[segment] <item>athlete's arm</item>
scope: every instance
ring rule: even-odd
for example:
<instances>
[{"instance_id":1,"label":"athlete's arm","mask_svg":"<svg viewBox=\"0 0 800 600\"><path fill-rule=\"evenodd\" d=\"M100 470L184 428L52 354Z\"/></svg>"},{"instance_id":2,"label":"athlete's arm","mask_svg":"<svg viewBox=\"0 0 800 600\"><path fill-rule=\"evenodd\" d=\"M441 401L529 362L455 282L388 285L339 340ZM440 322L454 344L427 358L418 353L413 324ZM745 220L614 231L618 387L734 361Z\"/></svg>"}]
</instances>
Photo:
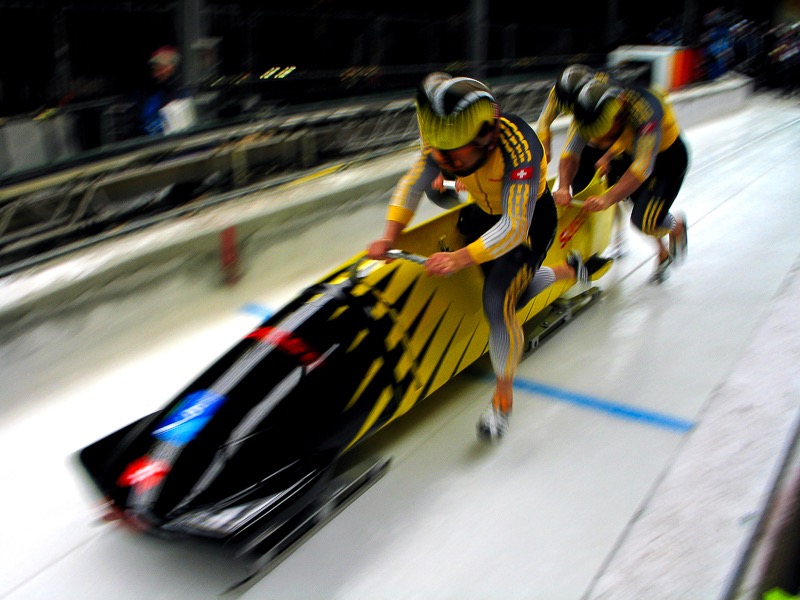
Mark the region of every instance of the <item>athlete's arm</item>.
<instances>
[{"instance_id":1,"label":"athlete's arm","mask_svg":"<svg viewBox=\"0 0 800 600\"><path fill-rule=\"evenodd\" d=\"M551 141L552 137L551 130L551 126L558 114L557 103L555 93L555 86L550 91L537 122L536 132L543 146L547 162L550 162L551 152Z\"/></svg>"},{"instance_id":2,"label":"athlete's arm","mask_svg":"<svg viewBox=\"0 0 800 600\"><path fill-rule=\"evenodd\" d=\"M610 187L603 195L590 197L584 204L585 209L591 211L600 211L626 198L638 189L650 176L654 170L663 134L662 125L664 114L663 108L657 98L651 94L640 95L633 101L629 118L628 125L633 129L632 154L632 163L616 184Z\"/></svg>"},{"instance_id":3,"label":"athlete's arm","mask_svg":"<svg viewBox=\"0 0 800 600\"><path fill-rule=\"evenodd\" d=\"M558 187L553 194L554 200L557 205L566 206L571 202L572 198L571 186L579 167L580 155L587 142L579 135L576 125L571 124L568 130L566 143L559 160L558 175Z\"/></svg>"},{"instance_id":4,"label":"athlete's arm","mask_svg":"<svg viewBox=\"0 0 800 600\"><path fill-rule=\"evenodd\" d=\"M583 209L592 212L601 211L626 198L640 187L642 183L629 169L620 177L618 182L610 188L604 194L596 196L590 196L584 203Z\"/></svg>"},{"instance_id":5,"label":"athlete's arm","mask_svg":"<svg viewBox=\"0 0 800 600\"><path fill-rule=\"evenodd\" d=\"M400 234L412 219L417 209L422 196L441 171L430 155L430 148L424 147L422 151L411 167L400 180L394 190L388 207L383 236L369 244L367 251L367 256L374 259L382 258L387 250L395 247Z\"/></svg>"}]
</instances>

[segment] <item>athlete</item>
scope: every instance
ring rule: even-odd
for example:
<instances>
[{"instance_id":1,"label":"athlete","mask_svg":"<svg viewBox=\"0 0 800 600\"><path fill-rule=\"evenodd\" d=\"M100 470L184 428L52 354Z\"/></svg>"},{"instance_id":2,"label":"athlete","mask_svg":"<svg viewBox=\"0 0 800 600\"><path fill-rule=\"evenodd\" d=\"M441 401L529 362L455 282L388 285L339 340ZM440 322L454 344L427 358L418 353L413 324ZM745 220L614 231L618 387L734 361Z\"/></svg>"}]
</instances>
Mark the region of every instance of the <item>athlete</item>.
<instances>
[{"instance_id":1,"label":"athlete","mask_svg":"<svg viewBox=\"0 0 800 600\"><path fill-rule=\"evenodd\" d=\"M395 247L399 235L412 218L422 195L443 172L457 177L460 185L469 192L470 202L460 212L459 227L469 245L453 252L437 252L430 256L424 266L429 275L448 276L474 264L480 265L484 274L483 307L490 328L489 351L497 382L492 401L478 422L478 436L494 440L506 434L513 401L513 382L522 354L524 338L515 310L558 280L578 280L583 283L606 262L595 257L584 264L579 253L572 253L565 263L552 268L541 266L555 235L557 223L556 208L546 182L546 164L542 144L525 120L513 114L501 114L495 97L486 85L474 79L436 72L423 79L416 97L416 107L421 139L421 151L415 162L398 183L391 198L383 236L369 244L367 255L375 259L383 258L388 250Z\"/></svg>"},{"instance_id":2,"label":"athlete","mask_svg":"<svg viewBox=\"0 0 800 600\"><path fill-rule=\"evenodd\" d=\"M551 125L559 115L572 115L577 97L582 89L592 80L611 81L611 76L607 73L592 69L582 64L573 64L566 67L559 75L549 93L536 124L536 131L544 147L548 163L551 161ZM578 168L571 184L572 188L576 193L586 187L592 180L598 168L597 164L606 151L586 143L579 157ZM625 253L625 244L623 232L625 224L625 216L621 204L617 204L615 212L615 233L610 256L614 258L621 258ZM613 185L630 164L624 156L618 156L608 166L607 180Z\"/></svg>"},{"instance_id":3,"label":"athlete","mask_svg":"<svg viewBox=\"0 0 800 600\"><path fill-rule=\"evenodd\" d=\"M658 265L650 281L661 284L669 275L671 265L681 263L687 254L687 225L685 216L672 214L670 210L682 185L689 163L688 151L672 108L665 95L658 90L629 86L625 87L609 81L593 80L584 86L576 100L573 120L559 165L559 187L553 195L557 204L569 203L571 196L570 186L578 167L579 158L586 143L606 151L599 161L600 170L607 170L612 159L621 154L628 157L630 165L617 182L601 195L589 197L584 204L584 211L602 211L628 197L632 200L631 223L643 233L653 238L658 249ZM669 246L664 243L663 236L668 236Z\"/></svg>"},{"instance_id":4,"label":"athlete","mask_svg":"<svg viewBox=\"0 0 800 600\"><path fill-rule=\"evenodd\" d=\"M573 111L575 102L578 94L584 85L590 81L598 72L582 64L574 64L566 67L557 78L555 83L549 92L546 100L536 124L536 132L544 147L548 164L551 159L551 146L552 138L551 127L556 118L561 115L571 115Z\"/></svg>"}]
</instances>

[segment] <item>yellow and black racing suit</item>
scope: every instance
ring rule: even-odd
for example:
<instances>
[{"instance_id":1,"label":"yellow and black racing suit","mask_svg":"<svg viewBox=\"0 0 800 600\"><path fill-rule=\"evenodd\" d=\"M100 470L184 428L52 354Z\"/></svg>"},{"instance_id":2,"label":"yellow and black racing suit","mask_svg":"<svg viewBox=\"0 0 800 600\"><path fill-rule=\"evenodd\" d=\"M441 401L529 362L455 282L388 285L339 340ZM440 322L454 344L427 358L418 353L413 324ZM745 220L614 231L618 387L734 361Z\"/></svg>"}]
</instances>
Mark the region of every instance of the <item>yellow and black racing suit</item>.
<instances>
[{"instance_id":1,"label":"yellow and black racing suit","mask_svg":"<svg viewBox=\"0 0 800 600\"><path fill-rule=\"evenodd\" d=\"M561 115L568 116L572 114L572 110L567 107L559 107L555 85L550 90L537 121L535 131L543 144L550 143L552 139L551 127L556 118ZM581 151L577 170L572 181L572 188L576 193L584 189L593 180L596 170L596 163L604 155L605 151L586 144ZM630 162L623 154L611 161L610 170L607 176L608 181L613 184L629 166ZM607 73L599 71L594 75L593 80L619 84Z\"/></svg>"},{"instance_id":2,"label":"yellow and black racing suit","mask_svg":"<svg viewBox=\"0 0 800 600\"><path fill-rule=\"evenodd\" d=\"M557 214L554 202L546 181L547 170L543 147L530 125L517 115L503 114L500 118L497 144L480 167L472 174L459 178L469 192L471 202L460 211L459 228L466 238L468 252L484 272L483 306L490 328L489 350L495 374L500 378L513 378L522 355L524 336L516 315L516 309L554 281L552 269L541 266L556 233ZM430 148L423 145L420 156L396 187L390 203L387 218L408 225L422 196L441 170L430 154Z\"/></svg>"},{"instance_id":3,"label":"yellow and black racing suit","mask_svg":"<svg viewBox=\"0 0 800 600\"><path fill-rule=\"evenodd\" d=\"M625 126L610 150L613 154L625 156L631 162L627 170L643 183L630 197L633 202L630 222L644 233L656 237L664 237L672 225L673 219L669 211L682 185L689 163L688 151L683 139L671 105L663 93L655 89L631 87L623 91L622 106ZM562 156L579 156L587 143L578 133L576 126L571 124Z\"/></svg>"}]
</instances>

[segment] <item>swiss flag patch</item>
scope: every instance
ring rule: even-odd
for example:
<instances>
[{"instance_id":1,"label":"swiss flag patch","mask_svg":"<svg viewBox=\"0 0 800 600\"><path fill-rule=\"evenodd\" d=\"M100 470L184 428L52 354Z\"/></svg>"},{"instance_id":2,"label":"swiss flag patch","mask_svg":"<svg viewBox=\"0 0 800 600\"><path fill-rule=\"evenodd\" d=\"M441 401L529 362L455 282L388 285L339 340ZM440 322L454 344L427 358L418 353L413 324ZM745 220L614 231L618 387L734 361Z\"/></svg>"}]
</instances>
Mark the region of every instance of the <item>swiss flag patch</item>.
<instances>
[{"instance_id":1,"label":"swiss flag patch","mask_svg":"<svg viewBox=\"0 0 800 600\"><path fill-rule=\"evenodd\" d=\"M521 167L516 169L511 172L510 177L514 181L521 181L528 180L532 179L533 175L533 168L529 167Z\"/></svg>"}]
</instances>

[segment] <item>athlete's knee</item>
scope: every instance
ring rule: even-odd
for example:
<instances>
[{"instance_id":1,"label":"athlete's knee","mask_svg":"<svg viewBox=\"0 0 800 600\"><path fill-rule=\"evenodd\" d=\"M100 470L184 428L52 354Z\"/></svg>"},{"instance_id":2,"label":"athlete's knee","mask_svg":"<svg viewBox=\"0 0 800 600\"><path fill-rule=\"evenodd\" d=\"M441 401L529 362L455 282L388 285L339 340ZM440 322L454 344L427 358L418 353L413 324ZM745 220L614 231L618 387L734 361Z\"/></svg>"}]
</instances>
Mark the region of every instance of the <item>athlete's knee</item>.
<instances>
[{"instance_id":1,"label":"athlete's knee","mask_svg":"<svg viewBox=\"0 0 800 600\"><path fill-rule=\"evenodd\" d=\"M643 225L643 217L635 212L631 214L630 222L633 227L643 233L646 233L645 229Z\"/></svg>"},{"instance_id":2,"label":"athlete's knee","mask_svg":"<svg viewBox=\"0 0 800 600\"><path fill-rule=\"evenodd\" d=\"M660 237L665 234L662 223L664 214L654 214L653 211L645 209L646 210L636 210L632 211L630 222L637 229L646 236Z\"/></svg>"}]
</instances>

